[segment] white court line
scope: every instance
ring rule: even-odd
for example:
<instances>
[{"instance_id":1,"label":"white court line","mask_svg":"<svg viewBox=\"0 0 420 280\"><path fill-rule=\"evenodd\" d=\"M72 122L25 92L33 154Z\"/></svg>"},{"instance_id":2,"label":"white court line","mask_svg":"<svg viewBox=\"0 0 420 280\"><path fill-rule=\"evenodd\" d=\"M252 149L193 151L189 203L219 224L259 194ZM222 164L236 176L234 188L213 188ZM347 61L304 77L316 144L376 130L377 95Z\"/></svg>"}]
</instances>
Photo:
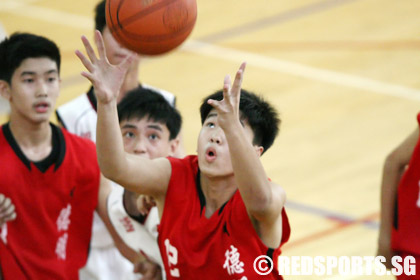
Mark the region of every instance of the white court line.
<instances>
[{"instance_id":1,"label":"white court line","mask_svg":"<svg viewBox=\"0 0 420 280\"><path fill-rule=\"evenodd\" d=\"M232 61L238 64L243 61L247 61L250 65L282 73L305 78L312 80L358 89L391 96L420 101L420 90L403 86L396 84L388 83L354 75L343 73L336 71L319 68L249 52L228 48L193 40L189 40L180 48L185 51L195 53L201 55ZM93 18L28 4L14 0L4 0L0 3L6 3L5 6L12 6L16 3L24 4L25 8L9 8L8 12L49 22L90 31L93 29ZM28 3L34 0L27 0ZM0 11L2 7L0 4Z\"/></svg>"},{"instance_id":2,"label":"white court line","mask_svg":"<svg viewBox=\"0 0 420 280\"><path fill-rule=\"evenodd\" d=\"M33 5L29 4L37 0L16 1L18 0L1 0L0 5L0 11L9 13L25 17L48 22L53 23L54 25L58 24L66 26L89 31L93 30L94 24L94 18L84 16L70 13L49 8Z\"/></svg>"},{"instance_id":3,"label":"white court line","mask_svg":"<svg viewBox=\"0 0 420 280\"><path fill-rule=\"evenodd\" d=\"M291 75L305 78L317 81L359 89L401 98L411 99L420 101L420 90L407 87L395 84L383 82L371 79L343 73L335 71L318 68L306 65L248 52L218 46L197 41L188 40L181 48L186 51L221 59L232 61L239 63L246 61L250 65Z\"/></svg>"}]
</instances>

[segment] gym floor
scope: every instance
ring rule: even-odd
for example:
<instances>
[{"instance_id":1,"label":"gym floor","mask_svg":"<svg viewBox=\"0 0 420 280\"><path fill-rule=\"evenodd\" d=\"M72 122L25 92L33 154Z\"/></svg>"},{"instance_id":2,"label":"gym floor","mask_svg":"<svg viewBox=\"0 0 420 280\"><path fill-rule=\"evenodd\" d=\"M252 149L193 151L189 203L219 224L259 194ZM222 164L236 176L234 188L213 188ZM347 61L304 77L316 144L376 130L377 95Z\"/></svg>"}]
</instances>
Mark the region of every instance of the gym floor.
<instances>
[{"instance_id":1,"label":"gym floor","mask_svg":"<svg viewBox=\"0 0 420 280\"><path fill-rule=\"evenodd\" d=\"M291 240L283 247L283 256L375 256L378 235L380 180L384 159L388 153L416 128L416 115L420 110L420 16L420 2L415 0L398 1L388 0L308 0L291 1L215 0L211 1L198 1L198 19L192 35L182 47L166 55L145 59L140 70L141 81L173 92L177 97L177 104L184 118L184 137L186 152L194 154L200 126L198 108L202 98L221 87L226 74L233 75L243 60L248 62L243 87L261 94L279 109L283 121L280 136L262 160L269 176L284 187L288 196L287 209L292 228ZM1 0L0 5L0 20L6 32L25 31L46 36L58 43L62 53L62 87L59 105L85 92L90 84L79 74L84 68L74 54L74 50L83 48L79 37L83 34L93 38L93 10L97 0ZM390 276L350 276L330 275L322 279L394 279ZM7 109L4 100L0 103L0 121L7 121ZM301 276L290 276L285 279L301 279ZM304 279L319 279L314 275Z\"/></svg>"}]
</instances>

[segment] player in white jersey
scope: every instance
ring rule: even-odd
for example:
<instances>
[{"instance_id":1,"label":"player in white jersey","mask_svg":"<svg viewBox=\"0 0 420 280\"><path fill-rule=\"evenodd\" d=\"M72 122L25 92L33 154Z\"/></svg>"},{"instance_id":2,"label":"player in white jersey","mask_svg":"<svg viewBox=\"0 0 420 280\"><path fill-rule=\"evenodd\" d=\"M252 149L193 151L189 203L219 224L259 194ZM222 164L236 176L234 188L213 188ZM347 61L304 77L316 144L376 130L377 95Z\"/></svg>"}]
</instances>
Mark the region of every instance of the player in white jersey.
<instances>
[{"instance_id":1,"label":"player in white jersey","mask_svg":"<svg viewBox=\"0 0 420 280\"><path fill-rule=\"evenodd\" d=\"M174 156L177 150L179 143L177 136L179 133L181 125L181 117L178 111L166 102L156 91L142 88L138 88L129 92L118 105L118 114L119 122L124 144L125 151L132 154L152 159L160 157ZM120 190L114 190L108 198L108 214L113 225L119 235L134 251L141 252L151 261L160 265L162 273L164 272L162 260L157 242L157 229L159 222L159 218L157 207L152 207L148 213L142 214L137 208L135 195L125 190L124 200Z\"/></svg>"},{"instance_id":2,"label":"player in white jersey","mask_svg":"<svg viewBox=\"0 0 420 280\"><path fill-rule=\"evenodd\" d=\"M91 280L98 279L102 280L113 279L125 279L130 280L139 278L133 272L133 265L119 253L112 239L100 217L95 213L92 232L91 248L87 264L80 272L80 280ZM56 112L57 117L60 123L70 132L89 139L96 142L96 125L97 121L96 106L96 99L92 86L87 93L82 95L59 107ZM118 64L127 56L129 52L118 44L114 38L106 25L105 12L105 1L103 0L96 6L95 13L95 28L102 32L107 50L107 57L111 64ZM119 98L119 102L129 90L139 87L144 88L150 88L156 91L164 97L170 104L174 106L176 100L174 95L166 91L154 88L150 86L139 83L138 78L140 59L135 59L126 75ZM122 188L114 184L114 189Z\"/></svg>"}]
</instances>

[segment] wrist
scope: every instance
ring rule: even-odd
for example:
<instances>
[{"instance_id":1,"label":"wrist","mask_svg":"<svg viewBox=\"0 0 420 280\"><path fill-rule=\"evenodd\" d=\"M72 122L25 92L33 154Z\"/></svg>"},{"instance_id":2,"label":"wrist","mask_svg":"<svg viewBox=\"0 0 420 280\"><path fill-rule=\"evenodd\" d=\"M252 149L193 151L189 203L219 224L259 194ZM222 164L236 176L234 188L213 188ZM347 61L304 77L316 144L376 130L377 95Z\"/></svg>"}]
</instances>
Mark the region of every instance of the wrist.
<instances>
[{"instance_id":1,"label":"wrist","mask_svg":"<svg viewBox=\"0 0 420 280\"><path fill-rule=\"evenodd\" d=\"M381 245L386 245L390 244L391 240L391 236L390 234L386 234L381 232L379 235L378 242Z\"/></svg>"}]
</instances>

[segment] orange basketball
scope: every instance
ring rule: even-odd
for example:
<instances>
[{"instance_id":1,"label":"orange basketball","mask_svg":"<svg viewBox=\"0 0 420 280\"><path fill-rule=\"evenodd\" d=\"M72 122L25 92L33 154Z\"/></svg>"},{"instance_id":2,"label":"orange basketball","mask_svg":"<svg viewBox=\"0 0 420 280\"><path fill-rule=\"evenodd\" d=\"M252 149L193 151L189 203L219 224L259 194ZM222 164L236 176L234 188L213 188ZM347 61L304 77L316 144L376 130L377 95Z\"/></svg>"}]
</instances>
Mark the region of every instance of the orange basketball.
<instances>
[{"instance_id":1,"label":"orange basketball","mask_svg":"<svg viewBox=\"0 0 420 280\"><path fill-rule=\"evenodd\" d=\"M165 53L175 48L185 41L191 32L195 24L197 16L197 7L196 0L106 0L106 17L107 25L115 39L126 48L138 53L146 55L157 55Z\"/></svg>"}]
</instances>

